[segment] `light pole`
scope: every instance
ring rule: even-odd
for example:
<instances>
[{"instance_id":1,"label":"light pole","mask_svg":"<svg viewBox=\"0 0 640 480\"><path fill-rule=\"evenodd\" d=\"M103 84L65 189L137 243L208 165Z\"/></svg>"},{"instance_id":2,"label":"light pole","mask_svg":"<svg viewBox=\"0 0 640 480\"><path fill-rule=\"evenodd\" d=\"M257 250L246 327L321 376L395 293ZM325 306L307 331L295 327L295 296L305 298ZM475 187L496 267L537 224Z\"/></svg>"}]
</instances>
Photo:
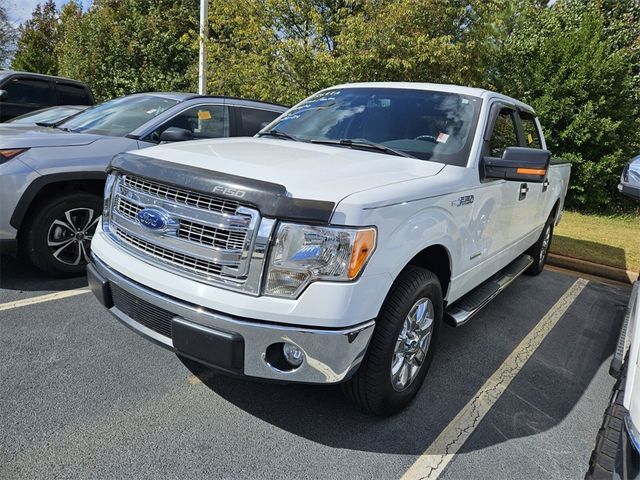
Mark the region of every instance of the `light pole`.
<instances>
[{"instance_id":1,"label":"light pole","mask_svg":"<svg viewBox=\"0 0 640 480\"><path fill-rule=\"evenodd\" d=\"M208 32L208 0L200 0L200 17L199 40L199 64L198 87L198 93L202 95L206 94L206 81L207 59L205 42Z\"/></svg>"}]
</instances>

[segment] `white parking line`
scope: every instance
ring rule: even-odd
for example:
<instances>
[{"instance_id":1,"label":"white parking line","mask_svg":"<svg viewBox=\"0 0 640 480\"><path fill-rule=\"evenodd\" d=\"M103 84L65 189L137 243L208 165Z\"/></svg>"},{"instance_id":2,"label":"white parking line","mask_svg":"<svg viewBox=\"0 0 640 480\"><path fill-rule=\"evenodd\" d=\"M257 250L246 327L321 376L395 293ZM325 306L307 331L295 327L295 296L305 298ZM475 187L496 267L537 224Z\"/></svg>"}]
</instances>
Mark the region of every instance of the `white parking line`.
<instances>
[{"instance_id":1,"label":"white parking line","mask_svg":"<svg viewBox=\"0 0 640 480\"><path fill-rule=\"evenodd\" d=\"M80 288L78 289L68 290L44 295L28 298L26 299L13 301L0 304L0 311L8 310L30 305L51 301L62 299L87 293L91 290L87 288Z\"/></svg>"},{"instance_id":2,"label":"white parking line","mask_svg":"<svg viewBox=\"0 0 640 480\"><path fill-rule=\"evenodd\" d=\"M512 381L588 283L588 280L579 278L565 293L520 343L473 397L427 449L403 475L402 480L419 479L436 479L442 472L480 423L483 418L506 390Z\"/></svg>"}]
</instances>

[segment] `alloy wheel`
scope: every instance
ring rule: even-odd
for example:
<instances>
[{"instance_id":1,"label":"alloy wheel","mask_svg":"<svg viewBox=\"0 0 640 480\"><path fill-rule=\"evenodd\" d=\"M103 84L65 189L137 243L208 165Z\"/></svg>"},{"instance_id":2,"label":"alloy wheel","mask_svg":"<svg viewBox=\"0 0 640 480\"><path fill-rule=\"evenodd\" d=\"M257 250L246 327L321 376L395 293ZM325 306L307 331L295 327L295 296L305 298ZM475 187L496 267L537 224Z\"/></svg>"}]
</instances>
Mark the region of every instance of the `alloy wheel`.
<instances>
[{"instance_id":1,"label":"alloy wheel","mask_svg":"<svg viewBox=\"0 0 640 480\"><path fill-rule=\"evenodd\" d=\"M89 262L89 257L90 243L97 226L98 221L100 217L95 215L95 211L90 208L75 208L66 211L63 216L54 220L48 229L47 238L47 244L54 258L60 262L69 265L75 266Z\"/></svg>"}]
</instances>

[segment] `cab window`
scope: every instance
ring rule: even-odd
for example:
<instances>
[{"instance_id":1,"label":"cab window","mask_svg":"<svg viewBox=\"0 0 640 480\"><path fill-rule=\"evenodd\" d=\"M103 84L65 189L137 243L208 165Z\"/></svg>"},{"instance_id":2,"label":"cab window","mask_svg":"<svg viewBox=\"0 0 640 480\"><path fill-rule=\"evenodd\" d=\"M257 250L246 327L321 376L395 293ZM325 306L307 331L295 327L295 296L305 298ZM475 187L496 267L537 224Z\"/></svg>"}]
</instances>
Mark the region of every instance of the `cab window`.
<instances>
[{"instance_id":1,"label":"cab window","mask_svg":"<svg viewBox=\"0 0 640 480\"><path fill-rule=\"evenodd\" d=\"M173 127L188 130L193 133L193 139L229 137L229 111L228 107L220 105L203 105L192 107L177 115L161 125L145 138L145 140L156 143L160 141L160 135L168 128Z\"/></svg>"},{"instance_id":2,"label":"cab window","mask_svg":"<svg viewBox=\"0 0 640 480\"><path fill-rule=\"evenodd\" d=\"M508 108L502 108L499 114L496 118L492 135L488 143L489 155L492 157L502 157L503 154L506 148L512 146L518 146L518 142L514 111Z\"/></svg>"},{"instance_id":3,"label":"cab window","mask_svg":"<svg viewBox=\"0 0 640 480\"><path fill-rule=\"evenodd\" d=\"M13 103L43 105L41 106L51 105L55 105L55 101L51 91L49 82L46 80L18 78L20 79L13 79L6 84L3 88L7 91L9 102Z\"/></svg>"},{"instance_id":4,"label":"cab window","mask_svg":"<svg viewBox=\"0 0 640 480\"><path fill-rule=\"evenodd\" d=\"M533 115L527 112L521 112L520 117L523 134L524 142L524 146L531 148L541 149L542 147L540 136L535 120Z\"/></svg>"}]
</instances>

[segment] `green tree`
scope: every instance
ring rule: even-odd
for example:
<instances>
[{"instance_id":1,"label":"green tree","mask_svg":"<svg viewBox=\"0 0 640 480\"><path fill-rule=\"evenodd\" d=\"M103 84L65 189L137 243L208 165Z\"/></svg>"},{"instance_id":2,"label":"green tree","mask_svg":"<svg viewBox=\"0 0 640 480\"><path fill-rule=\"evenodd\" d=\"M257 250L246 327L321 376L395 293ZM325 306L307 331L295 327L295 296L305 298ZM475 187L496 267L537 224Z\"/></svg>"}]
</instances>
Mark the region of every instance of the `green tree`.
<instances>
[{"instance_id":1,"label":"green tree","mask_svg":"<svg viewBox=\"0 0 640 480\"><path fill-rule=\"evenodd\" d=\"M195 44L197 26L198 0L96 0L84 15L74 8L62 15L62 37L57 50L60 60L60 74L87 81L92 87L97 98L104 100L112 97L140 91L194 91L197 78L192 69L197 63L197 51Z\"/></svg>"},{"instance_id":2,"label":"green tree","mask_svg":"<svg viewBox=\"0 0 640 480\"><path fill-rule=\"evenodd\" d=\"M19 27L19 33L16 52L12 64L12 69L55 75L58 71L58 61L54 51L58 40L58 17L56 5L54 0L47 0L42 4L38 4L32 13L32 17Z\"/></svg>"},{"instance_id":3,"label":"green tree","mask_svg":"<svg viewBox=\"0 0 640 480\"><path fill-rule=\"evenodd\" d=\"M16 31L8 19L6 7L3 0L0 3L0 68L6 65L10 60L13 53L13 48L16 37Z\"/></svg>"},{"instance_id":4,"label":"green tree","mask_svg":"<svg viewBox=\"0 0 640 480\"><path fill-rule=\"evenodd\" d=\"M550 8L536 4L525 5L514 22L512 31L502 42L488 81L500 91L530 103L537 111L545 131L549 148L556 155L571 160L573 167L568 204L572 207L589 210L609 210L617 208L622 202L615 189L623 164L640 149L640 125L637 120L640 113L637 88L632 57L624 45L616 44L615 38L607 35L606 18L597 3L574 0L560 0Z\"/></svg>"}]
</instances>

